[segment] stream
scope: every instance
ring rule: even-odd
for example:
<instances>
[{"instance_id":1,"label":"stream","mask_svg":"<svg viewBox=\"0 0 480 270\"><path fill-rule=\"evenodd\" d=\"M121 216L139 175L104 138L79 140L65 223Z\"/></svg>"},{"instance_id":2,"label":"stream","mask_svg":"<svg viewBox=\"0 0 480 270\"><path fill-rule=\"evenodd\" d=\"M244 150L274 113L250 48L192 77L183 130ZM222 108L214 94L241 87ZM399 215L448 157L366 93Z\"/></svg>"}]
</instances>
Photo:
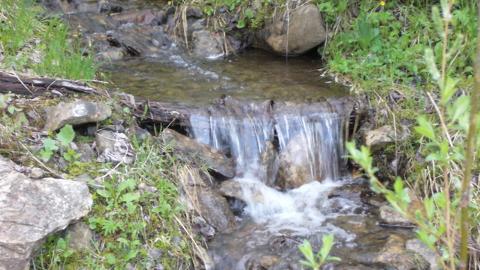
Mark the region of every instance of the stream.
<instances>
[{"instance_id":1,"label":"stream","mask_svg":"<svg viewBox=\"0 0 480 270\"><path fill-rule=\"evenodd\" d=\"M298 246L305 240L309 240L316 251L320 248L323 234L333 234L336 241L331 255L341 257L341 262L327 264L324 269L425 269L415 267L415 256L405 250L405 241L414 237L410 230L382 226L378 209L384 202L369 190L366 179L352 177L345 159L344 145L353 104L347 88L321 75L322 61L310 55L287 59L258 50L248 50L233 56L215 61L195 59L165 36L164 25L139 28L116 15L109 16L97 14L95 1L72 1L85 3L76 7L62 7L68 21L84 34L99 40L99 47L103 50L109 46L107 42L116 49L122 48L137 57L126 56L116 60L106 61L102 69L113 85L122 91L148 99L180 104L202 109L204 113L192 114L187 134L200 143L208 145L234 158L237 176L217 184L227 198L236 219L235 225L224 231L218 232L207 243L210 261L205 268L219 270L302 269L300 262L302 258ZM144 8L143 4L128 6L131 10ZM125 1L131 3L151 3L147 1ZM114 39L116 31L124 40ZM104 37L95 33L106 32Z\"/></svg>"}]
</instances>

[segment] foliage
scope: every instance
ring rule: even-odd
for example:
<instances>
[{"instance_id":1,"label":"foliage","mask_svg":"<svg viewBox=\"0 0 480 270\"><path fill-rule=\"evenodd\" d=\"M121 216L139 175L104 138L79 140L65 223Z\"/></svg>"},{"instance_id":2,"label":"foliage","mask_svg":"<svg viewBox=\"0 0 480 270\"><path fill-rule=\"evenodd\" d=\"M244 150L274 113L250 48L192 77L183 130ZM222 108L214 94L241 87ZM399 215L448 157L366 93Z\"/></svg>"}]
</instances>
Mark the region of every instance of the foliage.
<instances>
[{"instance_id":1,"label":"foliage","mask_svg":"<svg viewBox=\"0 0 480 270\"><path fill-rule=\"evenodd\" d=\"M335 73L344 74L367 90L388 90L390 86L399 84L408 85L418 85L431 82L427 67L422 59L425 49L431 46L436 55L440 54L442 37L438 35L439 28L435 22L439 20L438 9L434 8L430 13L431 3L420 1L406 4L399 1L386 1L386 6L379 6L378 2L372 1L361 1L359 9L359 15L353 18L347 26L329 41L324 55L327 59L329 68ZM474 42L476 35L475 27L477 18L475 9L471 4L457 4L452 14L451 26L456 30L449 37L449 44L451 44L451 60L449 68L449 73L456 73L463 79L472 78L472 61L475 49ZM434 17L433 21L429 19L430 15Z\"/></svg>"},{"instance_id":2,"label":"foliage","mask_svg":"<svg viewBox=\"0 0 480 270\"><path fill-rule=\"evenodd\" d=\"M41 14L44 12L33 0L2 0L0 7L0 56L3 50L3 61L0 61L0 67L11 69L22 72L31 70L39 75L45 75L73 79L91 80L95 77L96 69L93 58L77 47L77 42L71 41L68 32L68 27L58 18L49 18Z\"/></svg>"},{"instance_id":3,"label":"foliage","mask_svg":"<svg viewBox=\"0 0 480 270\"><path fill-rule=\"evenodd\" d=\"M434 27L438 30L438 34L443 40L438 50L426 48L425 53L425 65L431 76L432 80L436 85L433 91L426 91L430 102L435 109L435 115L423 114L418 117L415 130L421 137L421 152L424 158L423 170L422 174L431 179L428 190L432 192L420 201L413 197L400 178L396 179L392 190L388 188L377 179L369 150L363 146L358 150L353 143L346 144L351 158L359 164L370 178L371 187L373 191L383 194L392 206L400 213L418 226L417 231L417 237L430 248L435 251L444 269L466 269L467 255L460 252L467 248L467 243L470 238L464 236L471 234L473 239L479 236L478 204L479 200L478 191L474 191L471 199L469 193L472 170L478 170L479 163L475 161L475 156L467 153L480 152L480 132L474 128L478 120L478 108L473 107L478 98L476 92L480 89L472 90L472 97L458 89L459 78L454 76L463 75L455 72L458 67L451 62L457 61L454 57L461 49L454 44L448 48L450 23L455 23L455 19L450 14L451 3L442 0L442 17L437 17L439 13L434 7L432 15ZM459 246L456 240L461 236L462 240ZM476 165L469 168L468 163ZM471 140L471 145L464 144ZM432 97L438 96L437 100Z\"/></svg>"},{"instance_id":4,"label":"foliage","mask_svg":"<svg viewBox=\"0 0 480 270\"><path fill-rule=\"evenodd\" d=\"M332 234L322 236L322 246L318 253L314 254L312 247L309 241L305 240L299 247L299 249L303 255L305 259L301 261L301 264L313 270L319 270L321 266L328 262L335 261L340 261L340 258L329 255L332 248L334 244L334 235Z\"/></svg>"},{"instance_id":5,"label":"foliage","mask_svg":"<svg viewBox=\"0 0 480 270\"><path fill-rule=\"evenodd\" d=\"M109 174L99 177L103 182L100 188L97 183L92 185L98 187L92 191L94 200L93 209L87 220L88 224L98 237L92 250L80 251L74 251L70 254L68 249L61 251L55 246L46 244L35 261L35 269L125 269L130 266L139 269L153 269L156 264L162 264L165 269L189 269L190 265L192 239L187 239L187 233L179 229L184 210L179 201L179 195L176 183L175 169L178 165L176 160L171 156L170 151L151 141L146 141L142 143L134 143L136 154L136 161L134 165L120 165L113 168L108 165L104 165ZM153 258L149 257L149 251L154 249L161 250L160 258ZM61 236L57 236L54 241L60 241Z\"/></svg>"},{"instance_id":6,"label":"foliage","mask_svg":"<svg viewBox=\"0 0 480 270\"><path fill-rule=\"evenodd\" d=\"M69 146L73 141L75 137L75 132L71 125L65 125L59 132L54 139L48 138L43 139L43 148L37 153L44 162L48 162L56 151L60 150L60 146L64 151L63 157L68 161L73 161L78 158L78 154L73 150Z\"/></svg>"}]
</instances>

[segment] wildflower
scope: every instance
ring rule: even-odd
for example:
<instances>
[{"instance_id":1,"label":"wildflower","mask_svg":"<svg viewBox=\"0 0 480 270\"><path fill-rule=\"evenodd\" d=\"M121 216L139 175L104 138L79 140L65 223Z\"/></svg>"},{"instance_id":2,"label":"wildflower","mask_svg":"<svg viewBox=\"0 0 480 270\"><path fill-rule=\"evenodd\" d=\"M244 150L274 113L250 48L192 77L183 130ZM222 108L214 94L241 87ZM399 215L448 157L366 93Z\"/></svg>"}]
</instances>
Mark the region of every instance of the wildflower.
<instances>
[{"instance_id":1,"label":"wildflower","mask_svg":"<svg viewBox=\"0 0 480 270\"><path fill-rule=\"evenodd\" d=\"M381 0L383 1L380 1L380 4L379 2L380 6L385 6L385 1Z\"/></svg>"}]
</instances>

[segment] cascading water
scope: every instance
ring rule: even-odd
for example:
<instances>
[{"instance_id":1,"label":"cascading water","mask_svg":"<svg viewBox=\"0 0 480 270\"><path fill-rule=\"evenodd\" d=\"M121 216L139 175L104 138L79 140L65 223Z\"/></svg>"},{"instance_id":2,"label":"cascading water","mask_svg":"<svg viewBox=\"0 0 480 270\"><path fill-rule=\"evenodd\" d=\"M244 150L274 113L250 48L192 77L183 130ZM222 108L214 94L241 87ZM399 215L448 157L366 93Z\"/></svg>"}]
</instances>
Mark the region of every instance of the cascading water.
<instances>
[{"instance_id":1,"label":"cascading water","mask_svg":"<svg viewBox=\"0 0 480 270\"><path fill-rule=\"evenodd\" d=\"M326 217L322 210L322 200L331 189L339 185L336 181L342 176L341 170L343 151L343 142L342 129L345 117L343 113L325 106L326 102L307 105L281 104L272 106L271 102L243 104L233 99L225 98L222 103L211 107L208 115L195 115L190 118L193 136L200 142L231 154L236 162L236 179L242 188L242 197L246 204L245 212L256 222L265 224L271 231L287 229L305 233L310 232L320 225ZM302 170L306 170L306 184L287 191L281 191L276 188L279 168L282 164L281 158L286 155ZM278 149L278 155L273 150L268 150L273 147Z\"/></svg>"}]
</instances>

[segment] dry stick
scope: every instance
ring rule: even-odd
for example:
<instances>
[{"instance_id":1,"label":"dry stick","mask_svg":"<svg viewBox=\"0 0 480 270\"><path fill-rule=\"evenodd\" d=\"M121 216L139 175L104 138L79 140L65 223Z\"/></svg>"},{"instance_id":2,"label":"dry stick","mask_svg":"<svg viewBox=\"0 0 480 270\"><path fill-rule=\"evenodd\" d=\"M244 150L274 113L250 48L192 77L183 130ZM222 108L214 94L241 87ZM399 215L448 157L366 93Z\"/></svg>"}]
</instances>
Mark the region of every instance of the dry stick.
<instances>
[{"instance_id":1,"label":"dry stick","mask_svg":"<svg viewBox=\"0 0 480 270\"><path fill-rule=\"evenodd\" d=\"M476 135L477 127L477 119L479 110L480 88L480 19L477 26L477 53L475 61L475 84L471 96L471 109L469 123L469 127L465 149L466 155L464 169L464 176L461 188L461 198L460 207L461 211L460 226L461 241L460 242L460 269L467 269L468 261L468 249L469 227L469 213L468 209L470 194L470 185L472 178L472 173L475 156ZM480 16L480 0L477 0L478 13Z\"/></svg>"}]
</instances>

